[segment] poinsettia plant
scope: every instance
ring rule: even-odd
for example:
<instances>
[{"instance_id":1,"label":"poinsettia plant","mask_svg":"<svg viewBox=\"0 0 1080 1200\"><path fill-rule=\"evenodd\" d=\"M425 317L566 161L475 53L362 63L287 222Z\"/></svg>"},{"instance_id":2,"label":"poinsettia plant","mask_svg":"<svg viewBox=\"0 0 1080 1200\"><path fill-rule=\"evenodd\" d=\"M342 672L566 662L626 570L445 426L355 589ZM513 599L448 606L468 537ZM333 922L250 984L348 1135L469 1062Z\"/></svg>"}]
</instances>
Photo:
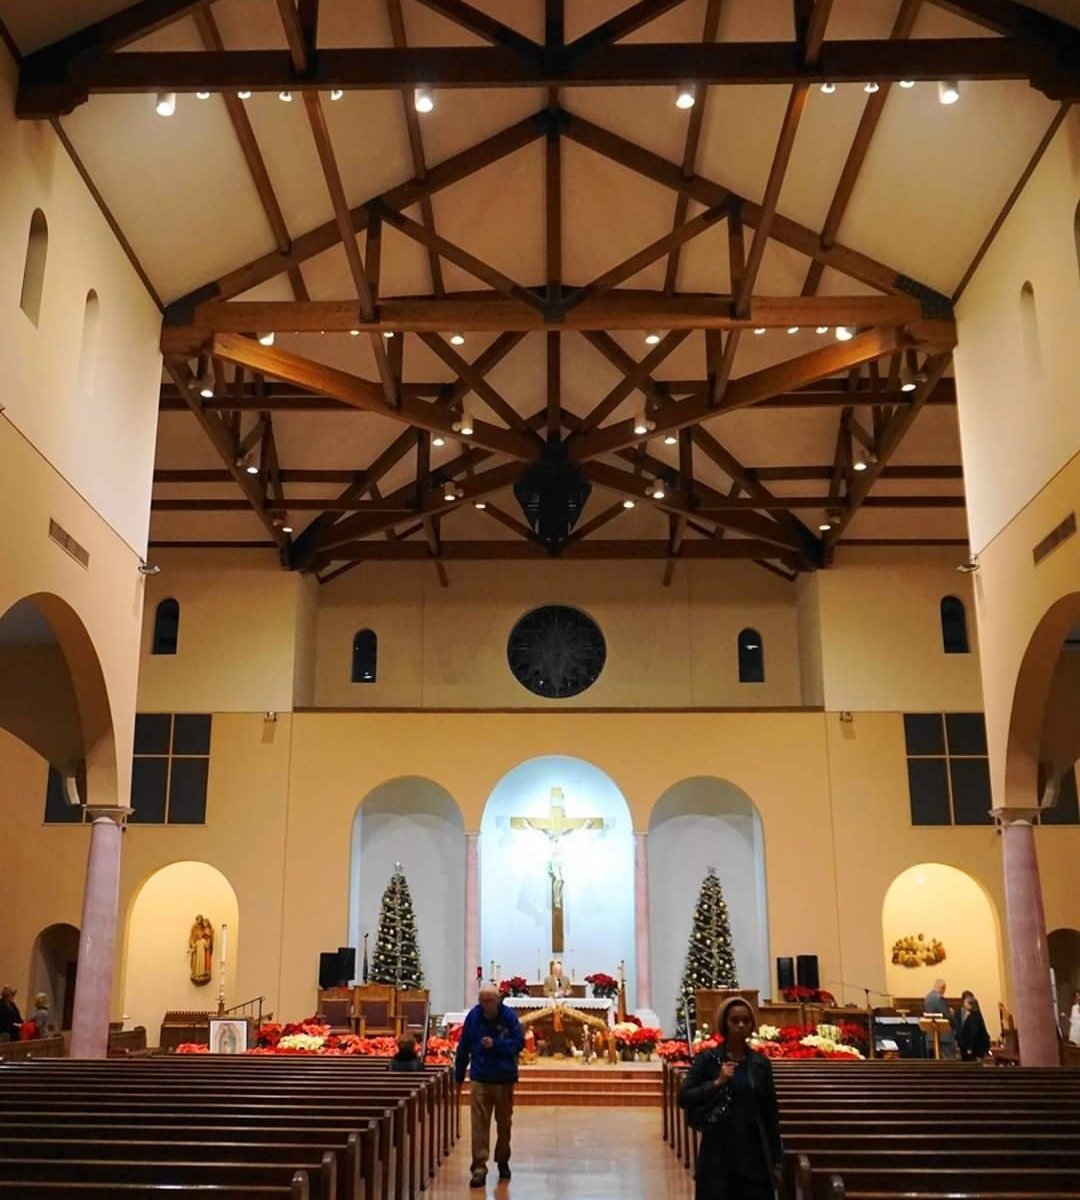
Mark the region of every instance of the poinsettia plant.
<instances>
[{"instance_id":1,"label":"poinsettia plant","mask_svg":"<svg viewBox=\"0 0 1080 1200\"><path fill-rule=\"evenodd\" d=\"M815 1003L834 1006L836 1002L832 993L822 989L814 989L803 987L795 987L782 990L783 1000L788 1003Z\"/></svg>"},{"instance_id":2,"label":"poinsettia plant","mask_svg":"<svg viewBox=\"0 0 1080 1200\"><path fill-rule=\"evenodd\" d=\"M498 987L501 998L514 997L523 997L528 996L528 984L526 979L519 975L500 980Z\"/></svg>"},{"instance_id":3,"label":"poinsettia plant","mask_svg":"<svg viewBox=\"0 0 1080 1200\"><path fill-rule=\"evenodd\" d=\"M633 1033L630 1038L630 1043L635 1049L651 1053L655 1050L658 1043L662 1037L662 1033L659 1028L643 1026Z\"/></svg>"},{"instance_id":4,"label":"poinsettia plant","mask_svg":"<svg viewBox=\"0 0 1080 1200\"><path fill-rule=\"evenodd\" d=\"M619 981L606 973L598 972L585 977L585 982L591 986L593 997L598 998L614 999L619 993Z\"/></svg>"},{"instance_id":5,"label":"poinsettia plant","mask_svg":"<svg viewBox=\"0 0 1080 1200\"><path fill-rule=\"evenodd\" d=\"M304 1022L284 1024L267 1023L259 1027L254 1046L246 1051L247 1055L314 1055L326 1057L353 1056L392 1058L398 1051L398 1042L394 1036L366 1037L348 1033L333 1034L330 1026L317 1023L314 1018ZM451 1060L452 1042L447 1039L432 1037L427 1040L425 1065L447 1065ZM209 1047L203 1044L185 1043L176 1048L177 1054L203 1054L209 1052Z\"/></svg>"}]
</instances>

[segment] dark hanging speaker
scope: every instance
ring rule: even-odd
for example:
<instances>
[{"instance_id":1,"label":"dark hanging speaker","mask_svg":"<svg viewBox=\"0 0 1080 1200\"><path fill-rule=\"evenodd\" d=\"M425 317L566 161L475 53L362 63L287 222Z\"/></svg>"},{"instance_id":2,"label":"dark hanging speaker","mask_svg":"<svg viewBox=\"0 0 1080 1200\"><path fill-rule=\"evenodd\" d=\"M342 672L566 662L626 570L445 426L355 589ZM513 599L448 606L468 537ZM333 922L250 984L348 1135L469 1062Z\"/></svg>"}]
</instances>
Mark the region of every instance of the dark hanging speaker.
<instances>
[{"instance_id":1,"label":"dark hanging speaker","mask_svg":"<svg viewBox=\"0 0 1080 1200\"><path fill-rule=\"evenodd\" d=\"M778 991L782 992L795 987L795 974L794 959L790 957L778 957L776 961L777 973L777 983Z\"/></svg>"},{"instance_id":2,"label":"dark hanging speaker","mask_svg":"<svg viewBox=\"0 0 1080 1200\"><path fill-rule=\"evenodd\" d=\"M321 952L319 956L319 988L326 989L336 987L341 981L341 963L339 953L335 952Z\"/></svg>"},{"instance_id":3,"label":"dark hanging speaker","mask_svg":"<svg viewBox=\"0 0 1080 1200\"><path fill-rule=\"evenodd\" d=\"M352 947L338 947L338 954L340 965L340 981L351 982L356 976L356 949Z\"/></svg>"},{"instance_id":4,"label":"dark hanging speaker","mask_svg":"<svg viewBox=\"0 0 1080 1200\"><path fill-rule=\"evenodd\" d=\"M820 989L818 955L799 955L796 960L797 970L797 980L798 986L817 990Z\"/></svg>"}]
</instances>

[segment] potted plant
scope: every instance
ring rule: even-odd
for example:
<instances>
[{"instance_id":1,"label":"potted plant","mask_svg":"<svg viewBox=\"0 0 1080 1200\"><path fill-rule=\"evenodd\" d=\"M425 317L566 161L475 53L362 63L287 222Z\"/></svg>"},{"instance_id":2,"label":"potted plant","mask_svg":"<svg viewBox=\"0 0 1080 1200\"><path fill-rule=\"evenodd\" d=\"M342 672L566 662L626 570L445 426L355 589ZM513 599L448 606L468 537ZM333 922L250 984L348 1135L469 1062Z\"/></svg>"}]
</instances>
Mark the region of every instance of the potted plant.
<instances>
[{"instance_id":1,"label":"potted plant","mask_svg":"<svg viewBox=\"0 0 1080 1200\"><path fill-rule=\"evenodd\" d=\"M619 981L606 973L598 972L585 977L585 982L591 986L593 998L613 999L618 996L619 988Z\"/></svg>"}]
</instances>

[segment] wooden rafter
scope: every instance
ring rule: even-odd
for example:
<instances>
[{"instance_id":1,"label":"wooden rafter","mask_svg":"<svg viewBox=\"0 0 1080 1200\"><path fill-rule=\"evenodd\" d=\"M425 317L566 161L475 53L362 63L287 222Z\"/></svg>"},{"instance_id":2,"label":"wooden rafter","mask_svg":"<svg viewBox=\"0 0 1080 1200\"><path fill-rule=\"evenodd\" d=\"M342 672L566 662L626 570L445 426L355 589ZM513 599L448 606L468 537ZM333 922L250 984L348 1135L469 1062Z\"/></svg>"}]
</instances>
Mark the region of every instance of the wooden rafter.
<instances>
[{"instance_id":1,"label":"wooden rafter","mask_svg":"<svg viewBox=\"0 0 1080 1200\"><path fill-rule=\"evenodd\" d=\"M529 61L537 61L543 52L541 46L517 31L462 0L416 0L422 5L438 13L473 34L496 46L501 46L516 52Z\"/></svg>"}]
</instances>

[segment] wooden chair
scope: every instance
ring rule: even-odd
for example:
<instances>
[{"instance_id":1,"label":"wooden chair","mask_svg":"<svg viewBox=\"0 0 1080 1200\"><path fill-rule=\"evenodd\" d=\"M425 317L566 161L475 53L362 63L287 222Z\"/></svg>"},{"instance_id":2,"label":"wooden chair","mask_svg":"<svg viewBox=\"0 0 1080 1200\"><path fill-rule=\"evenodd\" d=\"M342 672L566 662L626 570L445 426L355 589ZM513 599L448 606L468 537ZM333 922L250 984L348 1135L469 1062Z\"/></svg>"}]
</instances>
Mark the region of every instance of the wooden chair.
<instances>
[{"instance_id":1,"label":"wooden chair","mask_svg":"<svg viewBox=\"0 0 1080 1200\"><path fill-rule=\"evenodd\" d=\"M364 1036L399 1036L401 1022L396 1009L396 990L392 984L368 984L355 986L353 1004L358 1031Z\"/></svg>"},{"instance_id":2,"label":"wooden chair","mask_svg":"<svg viewBox=\"0 0 1080 1200\"><path fill-rule=\"evenodd\" d=\"M352 999L347 995L343 997L334 997L326 996L321 998L316 1020L321 1024L329 1025L332 1033L352 1032L354 1027L353 1019L354 1015Z\"/></svg>"},{"instance_id":3,"label":"wooden chair","mask_svg":"<svg viewBox=\"0 0 1080 1200\"><path fill-rule=\"evenodd\" d=\"M428 1024L429 1001L429 991L425 989L403 989L397 993L397 1014L403 1031L422 1037Z\"/></svg>"}]
</instances>

